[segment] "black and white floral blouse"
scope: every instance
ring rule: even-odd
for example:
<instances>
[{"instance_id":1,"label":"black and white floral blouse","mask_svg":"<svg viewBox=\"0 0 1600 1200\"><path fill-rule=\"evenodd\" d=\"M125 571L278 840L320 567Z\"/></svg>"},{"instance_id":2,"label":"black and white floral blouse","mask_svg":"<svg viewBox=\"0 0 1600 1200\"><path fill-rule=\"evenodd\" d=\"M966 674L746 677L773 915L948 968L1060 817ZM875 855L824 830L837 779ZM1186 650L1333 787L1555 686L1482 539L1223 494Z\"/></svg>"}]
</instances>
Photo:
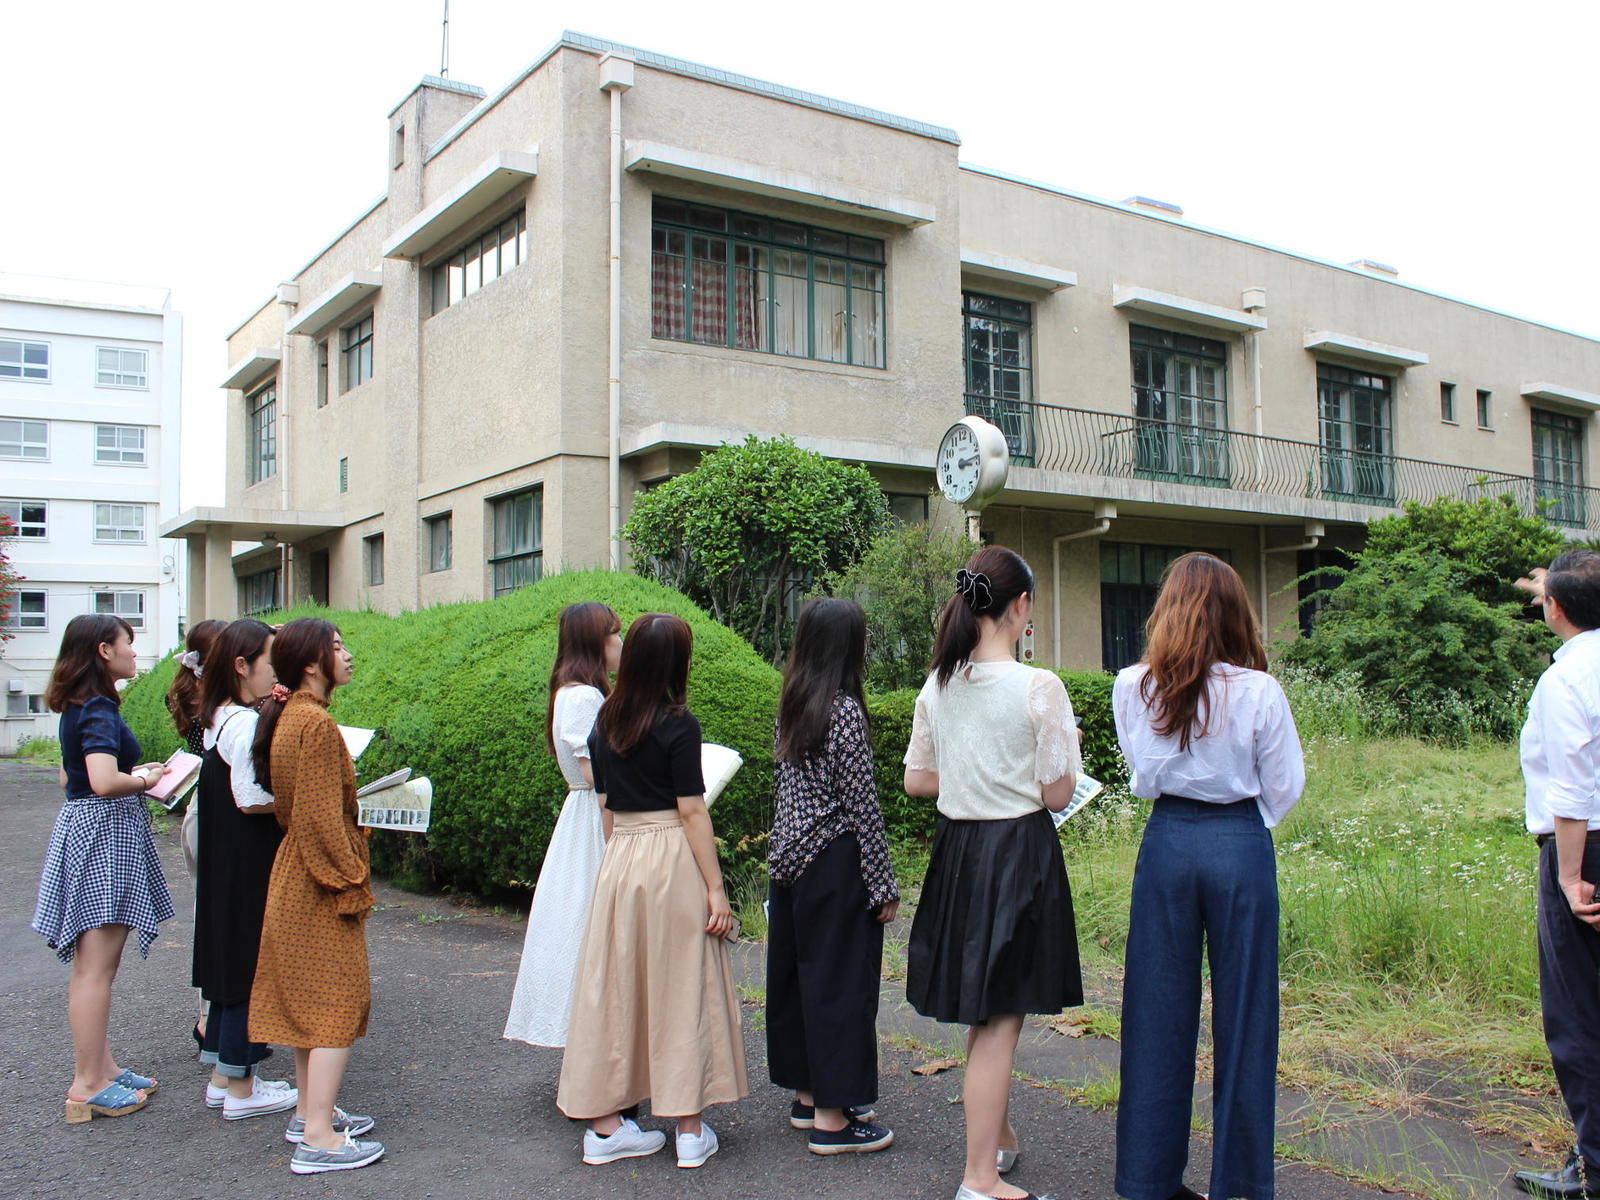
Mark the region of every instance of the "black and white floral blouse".
<instances>
[{"instance_id":1,"label":"black and white floral blouse","mask_svg":"<svg viewBox=\"0 0 1600 1200\"><path fill-rule=\"evenodd\" d=\"M854 831L860 848L861 872L871 906L877 907L899 898L888 850L884 824L876 792L865 714L855 700L842 694L836 697L824 748L800 766L779 761L776 766L774 827L769 847L769 871L773 882L788 886L798 880L818 854L839 836Z\"/></svg>"}]
</instances>

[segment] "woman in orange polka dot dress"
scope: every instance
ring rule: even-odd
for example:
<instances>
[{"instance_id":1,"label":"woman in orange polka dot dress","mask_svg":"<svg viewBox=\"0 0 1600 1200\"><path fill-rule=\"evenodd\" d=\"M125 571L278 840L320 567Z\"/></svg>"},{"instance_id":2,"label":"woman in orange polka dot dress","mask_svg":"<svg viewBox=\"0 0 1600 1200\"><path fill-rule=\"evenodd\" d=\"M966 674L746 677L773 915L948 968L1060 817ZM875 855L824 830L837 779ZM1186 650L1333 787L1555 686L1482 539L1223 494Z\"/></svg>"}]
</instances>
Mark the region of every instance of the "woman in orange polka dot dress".
<instances>
[{"instance_id":1,"label":"woman in orange polka dot dress","mask_svg":"<svg viewBox=\"0 0 1600 1200\"><path fill-rule=\"evenodd\" d=\"M356 821L354 770L337 725L326 710L332 690L350 679L353 661L332 623L310 618L291 621L279 628L270 653L279 681L293 692L284 704L268 700L259 719L253 757L258 781L276 797L276 816L285 833L272 869L250 1006L250 1040L294 1047L300 1103L286 1138L299 1143L289 1165L295 1174L360 1168L383 1156L380 1142L354 1140L374 1126L371 1118L346 1115L335 1103L353 1041L366 1033L371 992L364 924L373 903L367 841Z\"/></svg>"}]
</instances>

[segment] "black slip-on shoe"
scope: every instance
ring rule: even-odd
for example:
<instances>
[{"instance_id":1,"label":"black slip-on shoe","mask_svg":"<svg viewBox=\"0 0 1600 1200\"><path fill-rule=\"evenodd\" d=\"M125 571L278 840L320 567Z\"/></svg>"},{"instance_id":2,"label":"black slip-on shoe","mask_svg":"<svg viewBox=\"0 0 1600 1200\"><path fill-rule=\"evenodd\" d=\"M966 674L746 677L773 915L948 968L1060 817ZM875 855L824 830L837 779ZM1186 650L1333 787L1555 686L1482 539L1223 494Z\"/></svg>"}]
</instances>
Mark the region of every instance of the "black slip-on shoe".
<instances>
[{"instance_id":1,"label":"black slip-on shoe","mask_svg":"<svg viewBox=\"0 0 1600 1200\"><path fill-rule=\"evenodd\" d=\"M894 1142L893 1130L851 1118L843 1129L834 1132L813 1127L808 1136L808 1148L813 1154L830 1155L871 1152L886 1149Z\"/></svg>"}]
</instances>

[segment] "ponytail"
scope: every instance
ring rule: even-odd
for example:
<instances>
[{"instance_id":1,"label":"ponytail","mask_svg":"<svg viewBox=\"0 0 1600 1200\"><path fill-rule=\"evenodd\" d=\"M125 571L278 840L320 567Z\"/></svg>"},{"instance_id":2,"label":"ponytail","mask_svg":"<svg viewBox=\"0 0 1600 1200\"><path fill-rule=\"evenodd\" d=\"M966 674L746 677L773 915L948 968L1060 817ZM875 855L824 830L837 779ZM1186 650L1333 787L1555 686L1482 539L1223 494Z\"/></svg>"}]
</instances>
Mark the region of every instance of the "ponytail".
<instances>
[{"instance_id":1,"label":"ponytail","mask_svg":"<svg viewBox=\"0 0 1600 1200\"><path fill-rule=\"evenodd\" d=\"M999 620L1019 595L1033 595L1035 588L1034 576L1026 561L1014 552L1002 546L989 546L976 552L955 578L956 592L947 602L940 616L931 670L942 689L960 665L968 661L980 638L979 617Z\"/></svg>"}]
</instances>

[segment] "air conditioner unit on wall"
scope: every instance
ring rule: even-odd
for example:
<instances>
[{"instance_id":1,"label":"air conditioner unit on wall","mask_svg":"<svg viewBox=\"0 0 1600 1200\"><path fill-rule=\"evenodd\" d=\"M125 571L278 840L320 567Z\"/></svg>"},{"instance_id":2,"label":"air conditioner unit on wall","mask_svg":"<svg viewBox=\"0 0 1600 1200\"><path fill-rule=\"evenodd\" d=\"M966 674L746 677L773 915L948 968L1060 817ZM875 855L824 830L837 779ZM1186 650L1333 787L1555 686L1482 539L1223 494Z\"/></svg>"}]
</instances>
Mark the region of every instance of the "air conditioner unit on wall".
<instances>
[{"instance_id":1,"label":"air conditioner unit on wall","mask_svg":"<svg viewBox=\"0 0 1600 1200\"><path fill-rule=\"evenodd\" d=\"M7 680L7 691L11 693L24 693L26 690L26 684L24 680L18 679Z\"/></svg>"}]
</instances>

